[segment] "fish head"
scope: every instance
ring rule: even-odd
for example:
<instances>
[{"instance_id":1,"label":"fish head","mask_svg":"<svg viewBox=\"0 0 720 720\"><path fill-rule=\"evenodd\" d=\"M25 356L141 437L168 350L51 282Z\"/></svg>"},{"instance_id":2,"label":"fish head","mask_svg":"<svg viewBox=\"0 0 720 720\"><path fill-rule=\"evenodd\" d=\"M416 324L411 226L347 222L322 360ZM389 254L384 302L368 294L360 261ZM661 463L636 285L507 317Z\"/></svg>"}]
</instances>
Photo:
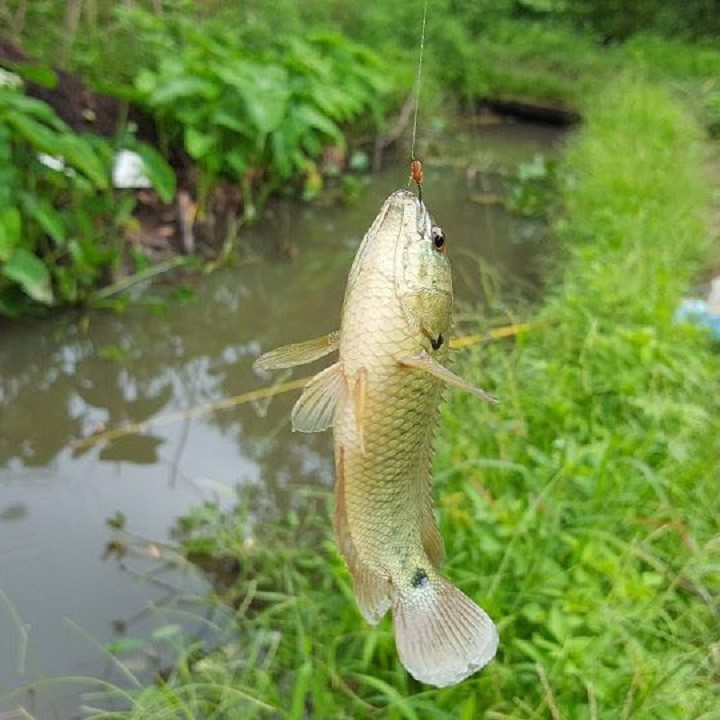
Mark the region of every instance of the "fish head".
<instances>
[{"instance_id":1,"label":"fish head","mask_svg":"<svg viewBox=\"0 0 720 720\"><path fill-rule=\"evenodd\" d=\"M423 347L442 335L447 339L451 321L453 292L450 266L445 248L444 232L434 222L424 203L412 191L398 190L389 196L361 243L349 275L346 299L355 292L363 292L366 277L382 278L387 287L388 301L394 298L401 306L409 332L417 333Z\"/></svg>"},{"instance_id":2,"label":"fish head","mask_svg":"<svg viewBox=\"0 0 720 720\"><path fill-rule=\"evenodd\" d=\"M398 235L395 250L394 268L396 295L400 302L409 330L418 334L418 341L428 350L437 351L448 338L451 324L453 296L451 268L448 258L444 231L436 224L423 202L412 193L400 191L391 196L395 204L402 208L403 214L402 230Z\"/></svg>"}]
</instances>

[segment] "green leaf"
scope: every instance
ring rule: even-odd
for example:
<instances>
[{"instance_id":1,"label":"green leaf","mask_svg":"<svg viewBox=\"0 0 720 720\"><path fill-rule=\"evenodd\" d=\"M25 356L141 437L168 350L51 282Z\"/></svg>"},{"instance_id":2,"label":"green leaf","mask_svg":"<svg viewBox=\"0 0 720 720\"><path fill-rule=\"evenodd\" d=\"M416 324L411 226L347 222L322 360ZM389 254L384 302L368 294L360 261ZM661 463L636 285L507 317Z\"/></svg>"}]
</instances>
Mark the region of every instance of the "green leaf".
<instances>
[{"instance_id":1,"label":"green leaf","mask_svg":"<svg viewBox=\"0 0 720 720\"><path fill-rule=\"evenodd\" d=\"M338 126L328 117L310 106L306 104L297 109L296 115L310 127L315 129L335 140L341 141L343 136Z\"/></svg>"},{"instance_id":2,"label":"green leaf","mask_svg":"<svg viewBox=\"0 0 720 720\"><path fill-rule=\"evenodd\" d=\"M68 165L84 174L99 189L107 189L109 185L109 167L98 155L89 141L68 131L60 132L49 128L45 125L22 113L11 110L5 114L7 122L16 130L19 135L35 149L53 156L61 155Z\"/></svg>"},{"instance_id":3,"label":"green leaf","mask_svg":"<svg viewBox=\"0 0 720 720\"><path fill-rule=\"evenodd\" d=\"M115 656L130 652L141 650L146 645L146 641L138 638L128 637L126 638L122 638L105 646L105 650L109 653Z\"/></svg>"},{"instance_id":4,"label":"green leaf","mask_svg":"<svg viewBox=\"0 0 720 720\"><path fill-rule=\"evenodd\" d=\"M242 153L239 150L235 149L228 152L225 157L225 161L227 165L236 175L239 179L247 173L248 165Z\"/></svg>"},{"instance_id":5,"label":"green leaf","mask_svg":"<svg viewBox=\"0 0 720 720\"><path fill-rule=\"evenodd\" d=\"M192 127L185 127L185 145L188 152L192 158L198 160L206 156L215 144L215 139L212 135L199 131Z\"/></svg>"},{"instance_id":6,"label":"green leaf","mask_svg":"<svg viewBox=\"0 0 720 720\"><path fill-rule=\"evenodd\" d=\"M170 203L174 197L176 189L176 177L174 171L163 157L156 149L149 145L140 142L134 149L141 156L148 178L163 202Z\"/></svg>"},{"instance_id":7,"label":"green leaf","mask_svg":"<svg viewBox=\"0 0 720 720\"><path fill-rule=\"evenodd\" d=\"M212 100L218 96L219 90L215 85L207 80L190 76L168 77L160 76L164 80L154 91L149 99L151 105L158 107L174 105L177 101L188 99L196 101L200 98L207 100Z\"/></svg>"},{"instance_id":8,"label":"green leaf","mask_svg":"<svg viewBox=\"0 0 720 720\"><path fill-rule=\"evenodd\" d=\"M158 84L158 74L146 68L142 68L138 73L135 80L135 87L142 96L151 96Z\"/></svg>"},{"instance_id":9,"label":"green leaf","mask_svg":"<svg viewBox=\"0 0 720 720\"><path fill-rule=\"evenodd\" d=\"M69 127L58 117L53 108L46 103L33 97L29 97L19 92L14 91L8 92L0 89L0 98L2 98L0 105L5 105L8 111L14 111L24 117L29 117L37 121L41 121L46 125L55 130L61 132L70 132Z\"/></svg>"},{"instance_id":10,"label":"green leaf","mask_svg":"<svg viewBox=\"0 0 720 720\"><path fill-rule=\"evenodd\" d=\"M89 142L78 136L66 134L58 138L55 153L63 156L67 163L77 170L83 173L98 189L106 190L109 186L110 167L97 154Z\"/></svg>"},{"instance_id":11,"label":"green leaf","mask_svg":"<svg viewBox=\"0 0 720 720\"><path fill-rule=\"evenodd\" d=\"M65 223L61 214L55 210L55 209L47 198L33 195L29 193L22 193L21 200L26 213L31 217L36 220L47 234L60 245L64 244L65 240Z\"/></svg>"},{"instance_id":12,"label":"green leaf","mask_svg":"<svg viewBox=\"0 0 720 720\"><path fill-rule=\"evenodd\" d=\"M51 90L56 88L58 81L57 73L50 67L36 64L10 63L7 65L16 73L26 80L35 84Z\"/></svg>"},{"instance_id":13,"label":"green leaf","mask_svg":"<svg viewBox=\"0 0 720 720\"><path fill-rule=\"evenodd\" d=\"M273 65L265 65L243 61L218 69L218 76L230 86L239 92L243 100L248 116L260 134L265 135L277 128L287 112L290 91L287 72L283 68Z\"/></svg>"},{"instance_id":14,"label":"green leaf","mask_svg":"<svg viewBox=\"0 0 720 720\"><path fill-rule=\"evenodd\" d=\"M21 215L17 208L8 208L0 213L0 261L6 261L10 256L15 247L20 243L21 237Z\"/></svg>"},{"instance_id":15,"label":"green leaf","mask_svg":"<svg viewBox=\"0 0 720 720\"><path fill-rule=\"evenodd\" d=\"M248 135L252 128L244 122L242 118L242 113L234 113L221 108L213 108L210 119L215 125L241 134Z\"/></svg>"},{"instance_id":16,"label":"green leaf","mask_svg":"<svg viewBox=\"0 0 720 720\"><path fill-rule=\"evenodd\" d=\"M24 248L16 248L10 257L2 267L2 274L9 279L19 284L27 295L33 299L44 304L51 305L54 300L50 282L50 276L48 270L41 260Z\"/></svg>"},{"instance_id":17,"label":"green leaf","mask_svg":"<svg viewBox=\"0 0 720 720\"><path fill-rule=\"evenodd\" d=\"M57 132L52 130L43 124L25 114L12 110L8 110L5 114L5 119L17 133L24 140L36 150L52 155L58 154L57 143L59 136Z\"/></svg>"},{"instance_id":18,"label":"green leaf","mask_svg":"<svg viewBox=\"0 0 720 720\"><path fill-rule=\"evenodd\" d=\"M123 83L98 82L93 84L93 89L95 92L114 97L120 100L135 104L140 104L143 102L145 95L140 89Z\"/></svg>"}]
</instances>

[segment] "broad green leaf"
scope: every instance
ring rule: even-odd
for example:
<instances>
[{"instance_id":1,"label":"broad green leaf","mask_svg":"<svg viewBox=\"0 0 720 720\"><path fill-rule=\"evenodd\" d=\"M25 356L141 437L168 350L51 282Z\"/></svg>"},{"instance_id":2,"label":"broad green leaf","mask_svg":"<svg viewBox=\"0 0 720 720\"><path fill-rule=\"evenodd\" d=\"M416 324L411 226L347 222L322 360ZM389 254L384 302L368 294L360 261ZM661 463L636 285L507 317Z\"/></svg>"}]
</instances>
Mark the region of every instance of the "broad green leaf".
<instances>
[{"instance_id":1,"label":"broad green leaf","mask_svg":"<svg viewBox=\"0 0 720 720\"><path fill-rule=\"evenodd\" d=\"M28 117L38 121L42 121L45 125L59 132L70 132L70 128L62 121L51 106L44 102L35 98L27 96L18 91L4 91L0 88L0 107L4 106L9 111L14 111L25 117Z\"/></svg>"},{"instance_id":2,"label":"broad green leaf","mask_svg":"<svg viewBox=\"0 0 720 720\"><path fill-rule=\"evenodd\" d=\"M142 96L150 96L153 94L158 83L158 74L146 68L140 70L135 79L135 87Z\"/></svg>"},{"instance_id":3,"label":"broad green leaf","mask_svg":"<svg viewBox=\"0 0 720 720\"><path fill-rule=\"evenodd\" d=\"M140 142L134 149L139 154L142 159L147 176L155 190L163 201L167 203L171 202L174 197L176 188L176 177L174 171L160 153L154 147Z\"/></svg>"},{"instance_id":4,"label":"broad green leaf","mask_svg":"<svg viewBox=\"0 0 720 720\"><path fill-rule=\"evenodd\" d=\"M39 223L48 235L59 244L63 244L65 240L65 224L62 215L55 209L47 198L28 193L22 193L21 199L25 212Z\"/></svg>"},{"instance_id":5,"label":"broad green leaf","mask_svg":"<svg viewBox=\"0 0 720 720\"><path fill-rule=\"evenodd\" d=\"M318 130L322 133L335 140L340 141L343 136L338 126L330 119L317 110L306 104L299 107L295 114L300 118L310 127Z\"/></svg>"},{"instance_id":6,"label":"broad green leaf","mask_svg":"<svg viewBox=\"0 0 720 720\"><path fill-rule=\"evenodd\" d=\"M198 160L206 156L215 144L215 140L214 136L202 132L192 127L185 127L185 145L188 152L192 158Z\"/></svg>"},{"instance_id":7,"label":"broad green leaf","mask_svg":"<svg viewBox=\"0 0 720 720\"><path fill-rule=\"evenodd\" d=\"M85 139L70 132L58 132L53 130L22 113L11 110L5 114L7 122L35 149L53 156L61 155L68 165L81 172L99 189L108 189L109 167L100 159L90 143Z\"/></svg>"},{"instance_id":8,"label":"broad green leaf","mask_svg":"<svg viewBox=\"0 0 720 720\"><path fill-rule=\"evenodd\" d=\"M210 118L213 123L219 126L239 133L248 134L249 127L243 120L241 114L229 112L221 108L217 108L212 111Z\"/></svg>"},{"instance_id":9,"label":"broad green leaf","mask_svg":"<svg viewBox=\"0 0 720 720\"><path fill-rule=\"evenodd\" d=\"M24 140L36 150L52 155L58 154L58 142L59 134L41 123L25 114L12 109L5 112L5 118L8 123L21 137Z\"/></svg>"},{"instance_id":10,"label":"broad green leaf","mask_svg":"<svg viewBox=\"0 0 720 720\"><path fill-rule=\"evenodd\" d=\"M93 84L93 89L98 93L111 96L130 103L138 104L142 103L145 97L146 93L131 85L120 83L98 82Z\"/></svg>"},{"instance_id":11,"label":"broad green leaf","mask_svg":"<svg viewBox=\"0 0 720 720\"><path fill-rule=\"evenodd\" d=\"M242 153L238 150L234 149L225 154L225 161L228 165L238 177L244 176L248 169L248 165Z\"/></svg>"},{"instance_id":12,"label":"broad green leaf","mask_svg":"<svg viewBox=\"0 0 720 720\"><path fill-rule=\"evenodd\" d=\"M83 173L99 189L103 190L109 188L110 166L100 158L91 145L84 138L70 134L65 134L60 137L56 147L56 153L64 157L67 163L77 170Z\"/></svg>"},{"instance_id":13,"label":"broad green leaf","mask_svg":"<svg viewBox=\"0 0 720 720\"><path fill-rule=\"evenodd\" d=\"M20 243L21 237L21 215L17 208L8 208L0 213L0 261L6 261L10 256L16 246Z\"/></svg>"},{"instance_id":14,"label":"broad green leaf","mask_svg":"<svg viewBox=\"0 0 720 720\"><path fill-rule=\"evenodd\" d=\"M1 269L3 275L9 279L19 284L27 295L33 299L44 304L52 304L54 299L50 283L50 276L48 270L41 260L24 248L16 248Z\"/></svg>"},{"instance_id":15,"label":"broad green leaf","mask_svg":"<svg viewBox=\"0 0 720 720\"><path fill-rule=\"evenodd\" d=\"M48 89L55 89L58 82L58 77L54 70L50 67L36 64L14 63L10 63L9 66L12 70L26 80Z\"/></svg>"},{"instance_id":16,"label":"broad green leaf","mask_svg":"<svg viewBox=\"0 0 720 720\"><path fill-rule=\"evenodd\" d=\"M274 65L265 65L243 61L218 69L218 76L230 86L239 92L243 100L248 116L260 134L265 135L277 128L287 112L290 93L288 75L284 68Z\"/></svg>"},{"instance_id":17,"label":"broad green leaf","mask_svg":"<svg viewBox=\"0 0 720 720\"><path fill-rule=\"evenodd\" d=\"M159 107L172 105L181 100L187 99L194 100L212 100L220 94L218 88L207 80L195 77L180 76L167 78L164 82L159 83L149 99L151 105ZM160 79L164 79L161 74Z\"/></svg>"}]
</instances>

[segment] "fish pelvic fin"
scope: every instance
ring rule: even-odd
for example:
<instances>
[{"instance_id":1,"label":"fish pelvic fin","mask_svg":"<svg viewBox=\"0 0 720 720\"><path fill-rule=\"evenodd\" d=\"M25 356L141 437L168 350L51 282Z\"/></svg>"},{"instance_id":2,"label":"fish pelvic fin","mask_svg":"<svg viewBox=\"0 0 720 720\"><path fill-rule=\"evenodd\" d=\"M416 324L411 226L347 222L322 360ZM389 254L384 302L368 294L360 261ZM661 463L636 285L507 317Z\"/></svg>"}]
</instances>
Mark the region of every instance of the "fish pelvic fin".
<instances>
[{"instance_id":1,"label":"fish pelvic fin","mask_svg":"<svg viewBox=\"0 0 720 720\"><path fill-rule=\"evenodd\" d=\"M363 563L358 563L353 571L351 570L357 606L365 619L372 626L378 625L392 605L389 581L368 569Z\"/></svg>"},{"instance_id":2,"label":"fish pelvic fin","mask_svg":"<svg viewBox=\"0 0 720 720\"><path fill-rule=\"evenodd\" d=\"M445 383L459 388L469 392L493 404L497 404L499 401L495 396L488 392L471 384L445 367L424 350L422 350L414 355L401 358L398 360L398 364L416 370L428 373Z\"/></svg>"},{"instance_id":3,"label":"fish pelvic fin","mask_svg":"<svg viewBox=\"0 0 720 720\"><path fill-rule=\"evenodd\" d=\"M256 359L252 367L257 370L272 370L288 368L306 364L321 358L338 349L340 332L335 331L321 337L298 343L287 345L265 353Z\"/></svg>"},{"instance_id":4,"label":"fish pelvic fin","mask_svg":"<svg viewBox=\"0 0 720 720\"><path fill-rule=\"evenodd\" d=\"M391 607L391 593L389 581L371 570L360 560L350 532L345 501L344 450L340 445L336 451L336 470L335 503L333 522L336 539L353 581L354 592L359 610L367 621L373 626L377 625Z\"/></svg>"},{"instance_id":5,"label":"fish pelvic fin","mask_svg":"<svg viewBox=\"0 0 720 720\"><path fill-rule=\"evenodd\" d=\"M495 625L486 613L448 580L440 576L427 577L422 574L419 582L414 581L410 587L394 589L392 606L396 644L399 656L405 668L417 680L438 687L446 687L457 683L484 667L495 655L498 644L498 634Z\"/></svg>"},{"instance_id":6,"label":"fish pelvic fin","mask_svg":"<svg viewBox=\"0 0 720 720\"><path fill-rule=\"evenodd\" d=\"M333 426L339 407L347 396L347 386L342 363L338 362L315 375L309 382L293 408L291 418L293 430L301 432L320 432Z\"/></svg>"}]
</instances>

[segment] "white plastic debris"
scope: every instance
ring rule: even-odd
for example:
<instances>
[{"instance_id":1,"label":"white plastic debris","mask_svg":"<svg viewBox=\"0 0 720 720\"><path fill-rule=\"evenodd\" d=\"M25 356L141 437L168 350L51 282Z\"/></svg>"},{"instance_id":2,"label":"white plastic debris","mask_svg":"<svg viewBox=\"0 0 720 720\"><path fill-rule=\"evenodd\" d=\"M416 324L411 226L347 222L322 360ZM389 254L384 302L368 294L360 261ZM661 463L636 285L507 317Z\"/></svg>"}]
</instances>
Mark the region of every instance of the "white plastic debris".
<instances>
[{"instance_id":1,"label":"white plastic debris","mask_svg":"<svg viewBox=\"0 0 720 720\"><path fill-rule=\"evenodd\" d=\"M113 172L113 184L115 188L126 189L151 188L151 182L147 176L144 164L142 158L136 153L132 151L123 149L118 152L114 159Z\"/></svg>"},{"instance_id":2,"label":"white plastic debris","mask_svg":"<svg viewBox=\"0 0 720 720\"><path fill-rule=\"evenodd\" d=\"M42 152L37 155L39 162L49 168L58 172L67 172L64 159L60 156L53 156Z\"/></svg>"},{"instance_id":3,"label":"white plastic debris","mask_svg":"<svg viewBox=\"0 0 720 720\"><path fill-rule=\"evenodd\" d=\"M688 322L708 328L714 339L720 340L720 275L711 280L711 288L707 299L691 298L682 300L675 314L675 320L681 322Z\"/></svg>"}]
</instances>

